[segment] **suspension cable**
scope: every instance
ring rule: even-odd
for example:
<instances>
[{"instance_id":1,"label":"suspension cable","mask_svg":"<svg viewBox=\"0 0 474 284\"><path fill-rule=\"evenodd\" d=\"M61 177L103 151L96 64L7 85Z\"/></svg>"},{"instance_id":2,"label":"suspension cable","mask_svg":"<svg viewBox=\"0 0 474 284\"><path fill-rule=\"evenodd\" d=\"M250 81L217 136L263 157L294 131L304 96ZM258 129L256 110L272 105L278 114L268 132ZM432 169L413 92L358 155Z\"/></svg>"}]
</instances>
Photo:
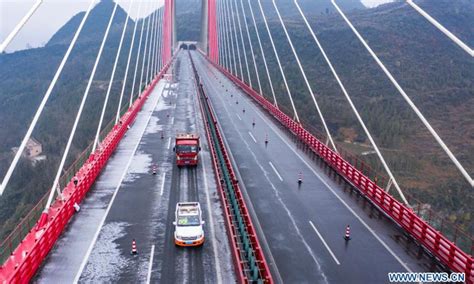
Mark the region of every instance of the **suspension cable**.
<instances>
[{"instance_id":1,"label":"suspension cable","mask_svg":"<svg viewBox=\"0 0 474 284\"><path fill-rule=\"evenodd\" d=\"M247 0L248 4L250 8L251 15L253 22L259 45L266 72L273 98L275 107L279 108L278 107L278 104L275 93L272 80L270 74L265 54L261 40L256 21L255 16L250 0ZM263 96L263 92L259 93Z\"/></svg>"},{"instance_id":2,"label":"suspension cable","mask_svg":"<svg viewBox=\"0 0 474 284\"><path fill-rule=\"evenodd\" d=\"M116 11L119 4L116 2L109 20L108 25L106 30L98 53L95 61L93 69L91 74L78 111L65 149L59 166L46 204L44 212L46 213L50 207L54 196L54 190L58 188L58 194L60 194L59 183L59 179L62 173L62 170L66 161L78 124L82 114L83 109L89 93L102 53L112 24L115 17Z\"/></svg>"},{"instance_id":3,"label":"suspension cable","mask_svg":"<svg viewBox=\"0 0 474 284\"><path fill-rule=\"evenodd\" d=\"M91 0L91 1L87 10L83 17L81 22L75 33L73 38L53 78L42 100L24 137L4 178L0 186L0 196L2 195L8 184L12 174L23 152L30 137L45 106L45 105L49 98L65 65L76 42L91 11L95 4L96 0Z\"/></svg>"},{"instance_id":4,"label":"suspension cable","mask_svg":"<svg viewBox=\"0 0 474 284\"><path fill-rule=\"evenodd\" d=\"M432 127L431 125L418 108L400 85L371 48L364 39L355 28L339 7L334 0L330 0L336 9L346 22L352 30L380 67L406 101L435 139L458 169L471 186L474 187L474 181L463 166L461 164L437 133Z\"/></svg>"},{"instance_id":5,"label":"suspension cable","mask_svg":"<svg viewBox=\"0 0 474 284\"><path fill-rule=\"evenodd\" d=\"M158 1L155 10L155 14L154 33L154 42L152 52L152 58L150 74L150 82L152 82L155 75L156 57L156 53L158 41L158 24L159 20Z\"/></svg>"},{"instance_id":6,"label":"suspension cable","mask_svg":"<svg viewBox=\"0 0 474 284\"><path fill-rule=\"evenodd\" d=\"M156 17L155 8L157 7L153 7L153 11L150 16L151 16L150 36L149 48L148 55L146 70L145 81L145 85L148 86L150 78L150 71L151 71L150 67L152 64L153 58L153 54L154 34Z\"/></svg>"},{"instance_id":7,"label":"suspension cable","mask_svg":"<svg viewBox=\"0 0 474 284\"><path fill-rule=\"evenodd\" d=\"M144 27L146 19L147 18L143 18L142 21L140 34L139 41L138 52L136 60L134 74L133 79L132 88L131 92L130 97L129 107L131 107L133 102L133 96L136 83L137 74L138 70L140 57L141 53L142 39L144 31ZM141 92L140 88L142 87L140 85L138 90L139 94ZM149 8L149 4L148 2L146 7ZM137 15L137 22L139 21ZM118 121L118 119L116 122L117 125Z\"/></svg>"},{"instance_id":8,"label":"suspension cable","mask_svg":"<svg viewBox=\"0 0 474 284\"><path fill-rule=\"evenodd\" d=\"M235 15L232 3L232 0L229 0L229 4L230 14L232 18L232 29L234 36L236 49L237 51L237 55L239 66L240 74L241 76L239 77L243 80L244 80L242 64L241 60L241 56L239 43L237 33L237 29L235 21Z\"/></svg>"},{"instance_id":9,"label":"suspension cable","mask_svg":"<svg viewBox=\"0 0 474 284\"><path fill-rule=\"evenodd\" d=\"M253 61L254 67L256 74L259 89L259 93L262 94L262 90L259 73L258 72L253 46L252 40L251 39L248 25L247 16L244 8L243 1L244 0L240 0L240 4L244 20L245 24L248 41L250 46L251 54Z\"/></svg>"},{"instance_id":10,"label":"suspension cable","mask_svg":"<svg viewBox=\"0 0 474 284\"><path fill-rule=\"evenodd\" d=\"M102 126L105 113L108 103L115 75L117 65L119 60L123 42L125 35L128 23L129 17L127 16L125 21L120 40L119 45L115 59L111 76L109 82L107 91L98 125L95 138L93 145L92 152L96 152L95 151L99 143L99 138ZM130 11L134 0L131 0L128 9ZM122 94L119 99L119 109L122 102Z\"/></svg>"},{"instance_id":11,"label":"suspension cable","mask_svg":"<svg viewBox=\"0 0 474 284\"><path fill-rule=\"evenodd\" d=\"M393 174L385 160L382 154L365 124L346 89L335 69L332 63L326 53L319 40L315 34L307 19L302 10L297 0L293 0L296 6L313 38L322 54L331 71L339 85L343 93L356 116L360 124L368 138L376 153L382 163L384 168L388 174L390 178L389 182L392 181L396 188L404 203L408 205L408 201L406 199Z\"/></svg>"},{"instance_id":12,"label":"suspension cable","mask_svg":"<svg viewBox=\"0 0 474 284\"><path fill-rule=\"evenodd\" d=\"M275 54L280 71L283 78L284 83L293 109L295 118L298 123L300 123L300 120L293 100L292 95L287 82L285 74L280 61L279 56L274 43L267 21L263 8L261 4L261 0L257 0L259 5L260 11L263 17L265 26L271 42L273 50Z\"/></svg>"},{"instance_id":13,"label":"suspension cable","mask_svg":"<svg viewBox=\"0 0 474 284\"><path fill-rule=\"evenodd\" d=\"M230 18L229 14L230 14L227 3L227 1L231 1L229 0L223 0L224 5L225 9L225 16L227 28L227 32L229 43L230 41L231 50L229 50L230 54L231 56L232 54L233 62L233 70L234 68L233 74L237 76L237 66L236 55L232 33L230 25Z\"/></svg>"},{"instance_id":14,"label":"suspension cable","mask_svg":"<svg viewBox=\"0 0 474 284\"><path fill-rule=\"evenodd\" d=\"M164 22L165 12L164 8L162 8L161 13L161 17L160 24L161 22L160 36L160 41L159 60L159 70L161 71L165 63L163 61L163 53L164 43L163 41L164 37L163 32L164 34Z\"/></svg>"},{"instance_id":15,"label":"suspension cable","mask_svg":"<svg viewBox=\"0 0 474 284\"><path fill-rule=\"evenodd\" d=\"M247 73L248 77L248 81L251 88L252 88L252 82L250 74L248 61L247 56L246 48L245 46L244 39L242 31L241 23L240 19L240 15L236 0L234 0L234 5L236 12L236 17L237 17L240 34L240 37L243 51L244 55L244 59ZM243 80L244 80L243 76L242 79Z\"/></svg>"},{"instance_id":16,"label":"suspension cable","mask_svg":"<svg viewBox=\"0 0 474 284\"><path fill-rule=\"evenodd\" d=\"M292 41L289 35L285 24L282 18L279 10L276 4L275 0L271 0L275 9L280 22L282 26L287 39L300 70L303 76L306 85L311 96L320 118L322 122L328 138L334 150L337 152L337 148L334 142L331 134L329 130L319 105L316 99L312 88L309 82L305 71L302 65L299 57L296 51Z\"/></svg>"},{"instance_id":17,"label":"suspension cable","mask_svg":"<svg viewBox=\"0 0 474 284\"><path fill-rule=\"evenodd\" d=\"M130 44L130 47L128 55L127 63L124 76L123 79L120 97L121 98L118 106L115 120L115 124L117 124L120 116L120 112L122 100L125 90L127 82L129 69L135 42L136 33L138 22L138 18L141 12L142 2L143 1L139 1L137 14L137 18L134 24L133 32Z\"/></svg>"},{"instance_id":18,"label":"suspension cable","mask_svg":"<svg viewBox=\"0 0 474 284\"><path fill-rule=\"evenodd\" d=\"M219 36L218 38L219 42L219 46L222 47L218 49L220 57L219 60L219 65L220 65L226 69L228 69L227 66L227 62L225 56L225 51L224 34L222 28L221 9L221 1L217 1L217 11L216 9L218 16L218 28Z\"/></svg>"},{"instance_id":19,"label":"suspension cable","mask_svg":"<svg viewBox=\"0 0 474 284\"><path fill-rule=\"evenodd\" d=\"M432 17L420 7L411 0L407 0L406 2L412 7L421 15L448 37L453 41L460 47L470 55L474 57L474 49L471 49L467 44L462 41L456 36L436 20Z\"/></svg>"},{"instance_id":20,"label":"suspension cable","mask_svg":"<svg viewBox=\"0 0 474 284\"><path fill-rule=\"evenodd\" d=\"M154 76L155 76L159 73L160 67L160 54L161 42L162 36L161 38L162 20L162 10L161 7L158 11L158 20L157 39L157 46L155 52L156 59L155 62L155 69Z\"/></svg>"},{"instance_id":21,"label":"suspension cable","mask_svg":"<svg viewBox=\"0 0 474 284\"><path fill-rule=\"evenodd\" d=\"M2 43L0 45L0 54L3 53L8 46L15 37L24 26L26 23L36 11L40 6L42 4L43 0L37 0L31 8L27 13L15 27Z\"/></svg>"},{"instance_id":22,"label":"suspension cable","mask_svg":"<svg viewBox=\"0 0 474 284\"><path fill-rule=\"evenodd\" d=\"M139 91L139 95L142 91L143 77L144 76L145 68L145 62L149 61L148 60L147 53L148 41L148 37L150 33L150 24L152 16L152 14L151 14L146 18L147 22L147 25L145 41L143 57L142 65L141 70L140 80ZM145 86L147 85L145 81ZM150 7L153 8L153 6Z\"/></svg>"},{"instance_id":23,"label":"suspension cable","mask_svg":"<svg viewBox=\"0 0 474 284\"><path fill-rule=\"evenodd\" d=\"M219 1L220 5L220 9L221 27L221 32L223 36L222 42L223 40L224 44L224 50L223 54L225 59L226 64L227 62L227 67L226 69L231 72L231 60L229 56L231 54L228 52L229 48L227 36L227 32L224 14L224 12L225 14L223 1Z\"/></svg>"}]
</instances>

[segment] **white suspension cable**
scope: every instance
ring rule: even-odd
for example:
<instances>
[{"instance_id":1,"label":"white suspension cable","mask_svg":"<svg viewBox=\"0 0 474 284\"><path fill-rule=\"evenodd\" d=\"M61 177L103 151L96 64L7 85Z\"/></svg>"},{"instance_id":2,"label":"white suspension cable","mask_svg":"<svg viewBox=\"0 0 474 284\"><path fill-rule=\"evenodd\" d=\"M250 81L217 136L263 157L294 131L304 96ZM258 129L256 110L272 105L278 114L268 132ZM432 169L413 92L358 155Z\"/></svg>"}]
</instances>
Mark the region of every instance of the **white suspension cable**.
<instances>
[{"instance_id":1,"label":"white suspension cable","mask_svg":"<svg viewBox=\"0 0 474 284\"><path fill-rule=\"evenodd\" d=\"M282 18L279 10L276 4L275 0L272 0L273 5L277 13L277 15L282 26L287 39L300 70L303 76L306 85L311 96L320 118L322 122L328 138L334 150L337 152L337 148L334 142L331 134L327 125L324 117L315 96L311 86L309 82L305 71L302 65L299 57L296 51L292 41L289 35L285 24Z\"/></svg>"},{"instance_id":2,"label":"white suspension cable","mask_svg":"<svg viewBox=\"0 0 474 284\"><path fill-rule=\"evenodd\" d=\"M139 94L142 92L142 88L143 78L145 70L145 62L148 61L147 54L148 41L148 37L150 33L150 24L152 16L151 14L146 18L147 22L147 26L146 33L144 50L143 57L141 73L140 77ZM145 81L145 86L147 85Z\"/></svg>"},{"instance_id":3,"label":"white suspension cable","mask_svg":"<svg viewBox=\"0 0 474 284\"><path fill-rule=\"evenodd\" d=\"M399 84L390 72L385 66L363 38L348 19L339 7L334 0L331 0L332 3L349 26L377 63L384 72L389 79L406 101L435 139L458 169L471 186L474 187L474 181L472 178L440 137L418 108L404 90Z\"/></svg>"},{"instance_id":4,"label":"white suspension cable","mask_svg":"<svg viewBox=\"0 0 474 284\"><path fill-rule=\"evenodd\" d=\"M77 127L82 114L83 109L89 93L101 56L112 24L117 10L118 3L116 2L109 20L108 25L101 44L99 51L97 55L96 60L85 91L78 111L65 149L59 166L45 207L44 214L48 211L52 202L54 195L54 191L59 185L59 179L62 173L62 170L66 161Z\"/></svg>"},{"instance_id":5,"label":"white suspension cable","mask_svg":"<svg viewBox=\"0 0 474 284\"><path fill-rule=\"evenodd\" d=\"M135 40L138 22L138 16L135 22L134 23L134 27L132 36L130 44L130 47L128 55L127 63L124 76L123 79L120 97L121 98L118 106L115 120L115 124L117 124L120 117L121 104L122 100L125 90L127 82L129 69L133 51ZM142 1L140 1L139 0L137 16L138 15L140 15L141 11Z\"/></svg>"},{"instance_id":6,"label":"white suspension cable","mask_svg":"<svg viewBox=\"0 0 474 284\"><path fill-rule=\"evenodd\" d=\"M161 32L163 25L163 9L160 8L160 10L158 10L158 30L156 35L158 39L158 45L156 48L156 56L155 75L157 75L160 71L160 59L161 41L162 37L161 36Z\"/></svg>"},{"instance_id":7,"label":"white suspension cable","mask_svg":"<svg viewBox=\"0 0 474 284\"><path fill-rule=\"evenodd\" d=\"M447 36L466 52L470 55L474 57L474 49L470 48L467 44L462 41L442 25L439 22L433 18L426 12L411 0L407 0L407 3L412 7L421 15L437 28Z\"/></svg>"},{"instance_id":8,"label":"white suspension cable","mask_svg":"<svg viewBox=\"0 0 474 284\"><path fill-rule=\"evenodd\" d=\"M0 186L0 196L2 195L8 184L12 174L22 154L25 149L27 143L30 138L32 133L43 110L45 105L49 98L65 65L76 42L91 11L95 4L96 0L91 0L87 10L83 17L81 22L75 33L73 38L51 82L42 100L24 137L4 178Z\"/></svg>"},{"instance_id":9,"label":"white suspension cable","mask_svg":"<svg viewBox=\"0 0 474 284\"><path fill-rule=\"evenodd\" d=\"M159 20L159 16L158 3L155 10L156 18L154 32L154 37L153 54L153 58L151 67L150 78L150 82L153 81L154 78L156 73L155 74L156 68L156 62L157 58L156 56L158 45L158 36Z\"/></svg>"},{"instance_id":10,"label":"white suspension cable","mask_svg":"<svg viewBox=\"0 0 474 284\"><path fill-rule=\"evenodd\" d=\"M216 1L217 7L217 11L216 9L217 14L218 24L218 30L219 50L218 48L219 54L219 65L226 69L227 69L227 64L224 54L225 49L225 45L223 39L222 23L221 14L221 3L220 1Z\"/></svg>"},{"instance_id":11,"label":"white suspension cable","mask_svg":"<svg viewBox=\"0 0 474 284\"><path fill-rule=\"evenodd\" d=\"M236 12L236 17L237 17L240 34L240 37L243 51L244 55L244 59L247 73L248 77L249 86L252 88L252 82L250 74L246 48L242 31L241 23L240 19L240 15L236 0L234 0L234 5ZM242 79L243 80L244 80L243 76Z\"/></svg>"},{"instance_id":12,"label":"white suspension cable","mask_svg":"<svg viewBox=\"0 0 474 284\"><path fill-rule=\"evenodd\" d=\"M250 10L253 22L259 45L266 72L269 83L273 98L275 107L279 108L278 107L278 104L275 93L272 80L270 74L265 54L258 29L256 22L255 16L250 0L247 0ZM263 96L263 91L259 94Z\"/></svg>"},{"instance_id":13,"label":"white suspension cable","mask_svg":"<svg viewBox=\"0 0 474 284\"><path fill-rule=\"evenodd\" d=\"M8 46L15 37L23 27L40 6L42 4L43 0L37 0L31 8L27 13L15 27L12 31L0 45L0 54L3 53Z\"/></svg>"},{"instance_id":14,"label":"white suspension cable","mask_svg":"<svg viewBox=\"0 0 474 284\"><path fill-rule=\"evenodd\" d=\"M131 107L133 102L133 96L136 83L137 74L138 70L140 57L141 53L142 39L144 31L144 27L146 18L143 18L141 28L139 41L138 52L136 60L134 74L133 79L132 88L131 92L130 97L129 107ZM141 91L141 85L139 87L139 94ZM148 3L147 8L149 8L149 4ZM136 21L138 22L138 15ZM118 120L116 120L116 125L118 122ZM141 80L140 83L141 84Z\"/></svg>"},{"instance_id":15,"label":"white suspension cable","mask_svg":"<svg viewBox=\"0 0 474 284\"><path fill-rule=\"evenodd\" d=\"M294 1L306 25L329 67L340 87L343 93L356 116L360 124L368 138L372 146L376 152L385 169L396 188L398 192L405 204L409 205L403 193L382 154L369 131L364 122L353 102L341 80L330 60L310 25L299 4L297 0Z\"/></svg>"},{"instance_id":16,"label":"white suspension cable","mask_svg":"<svg viewBox=\"0 0 474 284\"><path fill-rule=\"evenodd\" d=\"M263 17L265 26L271 42L274 53L276 57L277 61L286 89L294 112L294 116L295 116L297 122L300 123L300 120L293 100L292 95L287 82L286 77L279 58L279 55L276 49L271 32L269 28L265 14L260 0L257 0L259 5L260 11Z\"/></svg>"},{"instance_id":17,"label":"white suspension cable","mask_svg":"<svg viewBox=\"0 0 474 284\"><path fill-rule=\"evenodd\" d=\"M228 0L223 0L224 5L225 9L225 14L226 14L225 18L227 22L226 24L227 28L227 32L229 43L230 41L231 50L229 50L230 54L233 58L233 72L231 71L236 77L237 75L237 67L236 54L234 46L234 42L232 37L232 33L230 25L230 15L229 8L227 4L226 5L227 1Z\"/></svg>"},{"instance_id":18,"label":"white suspension cable","mask_svg":"<svg viewBox=\"0 0 474 284\"><path fill-rule=\"evenodd\" d=\"M164 8L162 8L161 13L162 14L161 21L160 37L160 41L159 58L159 70L161 71L165 63L163 61L163 52L164 44L163 40L164 36L163 37L164 29Z\"/></svg>"},{"instance_id":19,"label":"white suspension cable","mask_svg":"<svg viewBox=\"0 0 474 284\"><path fill-rule=\"evenodd\" d=\"M223 1L219 1L220 5L220 14L222 26L221 28L221 32L223 36L222 42L223 41L224 43L224 50L223 54L225 59L225 61L227 64L226 69L230 72L232 72L231 67L231 60L229 56L231 54L227 51L229 50L227 35L227 32L224 14L224 12L225 14Z\"/></svg>"},{"instance_id":20,"label":"white suspension cable","mask_svg":"<svg viewBox=\"0 0 474 284\"><path fill-rule=\"evenodd\" d=\"M259 89L259 93L262 94L262 90L259 73L258 72L253 46L252 40L251 39L248 25L247 16L244 8L243 1L244 0L240 0L240 4L242 11L245 24L248 41L250 46L251 54L253 62L256 75Z\"/></svg>"},{"instance_id":21,"label":"white suspension cable","mask_svg":"<svg viewBox=\"0 0 474 284\"><path fill-rule=\"evenodd\" d=\"M240 77L244 82L243 70L242 66L240 48L239 43L237 35L237 29L235 21L235 15L232 3L232 0L228 0L231 2L229 4L230 8L230 12L232 19L232 28L234 36L236 49L237 51L237 55L239 66L240 73Z\"/></svg>"},{"instance_id":22,"label":"white suspension cable","mask_svg":"<svg viewBox=\"0 0 474 284\"><path fill-rule=\"evenodd\" d=\"M99 143L99 138L107 106L114 79L117 65L119 60L122 47L128 23L129 17L127 15L122 32L114 63L113 68L109 82L107 91L98 125L92 151L94 153ZM131 0L128 9L130 11L134 0ZM122 94L119 99L119 109L122 102Z\"/></svg>"},{"instance_id":23,"label":"white suspension cable","mask_svg":"<svg viewBox=\"0 0 474 284\"><path fill-rule=\"evenodd\" d=\"M145 84L147 86L149 85L150 75L150 67L152 63L153 59L153 51L154 37L154 33L156 17L156 11L154 6L152 14L151 15L150 37L149 48L146 71Z\"/></svg>"}]
</instances>

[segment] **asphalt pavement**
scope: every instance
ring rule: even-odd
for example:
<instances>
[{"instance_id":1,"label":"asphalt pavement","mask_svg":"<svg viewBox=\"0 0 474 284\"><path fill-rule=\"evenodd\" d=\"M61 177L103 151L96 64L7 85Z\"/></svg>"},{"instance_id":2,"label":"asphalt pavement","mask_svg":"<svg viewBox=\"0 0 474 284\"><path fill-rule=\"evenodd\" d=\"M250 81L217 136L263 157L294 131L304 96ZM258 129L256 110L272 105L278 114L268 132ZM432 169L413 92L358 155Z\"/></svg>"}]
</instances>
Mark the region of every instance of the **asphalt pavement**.
<instances>
[{"instance_id":1,"label":"asphalt pavement","mask_svg":"<svg viewBox=\"0 0 474 284\"><path fill-rule=\"evenodd\" d=\"M40 283L70 283L76 281L80 283L146 283L148 278L151 283L223 283L236 282L219 198L217 194L210 156L197 100L194 79L188 54L181 52L170 71L170 79L162 80L152 93L127 135L121 143L94 187L83 203L81 212L75 216L51 253L35 280ZM180 201L199 201L202 207L206 241L202 247L179 248L174 245L173 226L175 205ZM201 137L200 164L194 168L179 168L175 165L174 137L179 132L198 133ZM132 239L136 240L138 255L130 254ZM157 167L157 175L152 174L153 165Z\"/></svg>"},{"instance_id":2,"label":"asphalt pavement","mask_svg":"<svg viewBox=\"0 0 474 284\"><path fill-rule=\"evenodd\" d=\"M273 118L215 68L199 52L193 52L193 58L205 89L217 114L218 120L238 173L240 182L247 196L247 202L254 210L254 221L257 225L261 242L265 244L265 252L275 279L279 282L292 283L388 283L387 272L404 272L433 271L429 259L416 257L416 248L400 241L402 233L391 221L384 217L365 200L350 190L350 186L333 172ZM346 241L344 237L347 225L350 225L351 240ZM300 186L297 181L300 174L303 181Z\"/></svg>"}]
</instances>

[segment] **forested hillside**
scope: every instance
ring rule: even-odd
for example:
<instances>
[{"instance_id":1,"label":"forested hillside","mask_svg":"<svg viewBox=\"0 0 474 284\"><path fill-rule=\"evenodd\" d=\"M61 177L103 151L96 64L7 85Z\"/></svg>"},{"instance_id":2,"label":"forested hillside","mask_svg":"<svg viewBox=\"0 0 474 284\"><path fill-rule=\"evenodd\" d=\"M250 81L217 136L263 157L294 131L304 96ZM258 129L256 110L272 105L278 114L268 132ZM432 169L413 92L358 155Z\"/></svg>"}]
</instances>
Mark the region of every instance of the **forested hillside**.
<instances>
[{"instance_id":1,"label":"forested hillside","mask_svg":"<svg viewBox=\"0 0 474 284\"><path fill-rule=\"evenodd\" d=\"M339 14L327 2L328 10L323 13L304 9L311 25L372 134L404 191L410 194L451 220L458 223L466 230L473 232L474 196L471 188L418 118L372 58ZM474 60L404 2L399 2L380 6L374 9L358 10L343 9L355 26L437 131L470 173L474 174ZM295 6L290 5L280 10L328 124L340 147L351 150L359 155L372 149L364 133L317 46L313 40ZM323 133L322 125L280 23L270 2L266 2L264 8L298 111L304 122L319 133ZM469 24L474 22L474 2L467 0L452 1L440 0L436 1L416 1L424 8L469 44L474 46L474 26ZM287 94L265 28L259 15L259 28L277 93L279 104L285 106L288 113L292 114ZM260 76L264 82L264 93L272 101L271 94L255 36L254 40ZM360 156L381 172L382 168L375 155Z\"/></svg>"},{"instance_id":2,"label":"forested hillside","mask_svg":"<svg viewBox=\"0 0 474 284\"><path fill-rule=\"evenodd\" d=\"M362 45L328 0L323 1L301 0L299 2L345 86L404 190L446 217L459 224L467 231L474 232L474 196L472 190ZM470 173L474 173L474 60L411 8L403 2L387 4L374 9L366 9L356 0L339 0L341 7L395 77ZM103 0L93 11L67 64L33 136L43 144L48 160L33 166L24 160L16 171L6 192L0 199L0 221L3 233L8 232L30 209L49 188L91 71L104 32L113 7L111 0ZM19 144L36 109L50 82L83 15L79 13L54 35L45 47L0 55L0 159L0 172L2 177L12 156L10 149ZM348 103L300 16L292 0L277 0L278 5L330 129L340 147L349 150L371 164L373 168L383 172L375 155L361 155L372 150ZM74 144L70 159L76 157L91 141L105 94L126 13L119 8L98 70ZM305 124L318 133L323 133L323 128L270 0L262 0L263 4L299 114ZM467 0L418 0L419 5L450 29L470 46L474 46L474 2ZM178 40L200 40L200 0L178 0L177 5L177 26ZM250 1L257 16L258 29L261 34L279 104L291 114L289 100L256 1ZM113 88L113 97L107 111L106 121L111 119L116 109L134 22L130 21ZM264 95L272 99L255 33L251 27L251 33ZM252 82L256 87L255 73L251 68ZM126 94L130 94L131 86L127 85Z\"/></svg>"},{"instance_id":3,"label":"forested hillside","mask_svg":"<svg viewBox=\"0 0 474 284\"><path fill-rule=\"evenodd\" d=\"M11 230L21 217L25 216L52 185L53 178L56 171L83 95L114 5L111 0L102 0L92 11L76 44L40 119L33 136L43 145L43 152L48 157L46 161L38 162L34 167L27 159L22 159L0 201L0 222L1 226L0 237ZM80 12L61 28L44 47L0 55L0 122L0 171L2 179L13 156L11 148L19 145L35 112L51 81L84 14ZM118 7L79 125L69 157L69 165L93 140L112 70L122 30L127 14L122 8ZM129 20L125 39L115 77L103 127L111 120L117 111L118 101L124 75L134 24L134 20ZM128 101L131 91L131 84L127 84L124 101ZM137 35L133 56L136 57L138 39ZM136 68L133 60L130 68ZM129 72L129 78L133 77L133 72ZM137 82L135 92L139 87Z\"/></svg>"}]
</instances>

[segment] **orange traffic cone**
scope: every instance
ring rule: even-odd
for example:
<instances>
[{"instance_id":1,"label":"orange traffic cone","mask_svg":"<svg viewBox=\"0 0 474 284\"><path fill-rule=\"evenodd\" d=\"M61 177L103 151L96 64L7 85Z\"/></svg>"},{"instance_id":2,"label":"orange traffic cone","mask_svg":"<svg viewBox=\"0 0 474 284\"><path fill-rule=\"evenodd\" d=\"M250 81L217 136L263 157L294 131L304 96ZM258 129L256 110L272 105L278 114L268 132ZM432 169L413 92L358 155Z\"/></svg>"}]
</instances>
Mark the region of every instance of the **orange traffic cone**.
<instances>
[{"instance_id":1,"label":"orange traffic cone","mask_svg":"<svg viewBox=\"0 0 474 284\"><path fill-rule=\"evenodd\" d=\"M351 226L347 225L345 233L344 239L347 241L351 239L350 234L350 227Z\"/></svg>"},{"instance_id":2,"label":"orange traffic cone","mask_svg":"<svg viewBox=\"0 0 474 284\"><path fill-rule=\"evenodd\" d=\"M136 242L134 238L132 241L132 247L131 254L138 254L136 243Z\"/></svg>"}]
</instances>

